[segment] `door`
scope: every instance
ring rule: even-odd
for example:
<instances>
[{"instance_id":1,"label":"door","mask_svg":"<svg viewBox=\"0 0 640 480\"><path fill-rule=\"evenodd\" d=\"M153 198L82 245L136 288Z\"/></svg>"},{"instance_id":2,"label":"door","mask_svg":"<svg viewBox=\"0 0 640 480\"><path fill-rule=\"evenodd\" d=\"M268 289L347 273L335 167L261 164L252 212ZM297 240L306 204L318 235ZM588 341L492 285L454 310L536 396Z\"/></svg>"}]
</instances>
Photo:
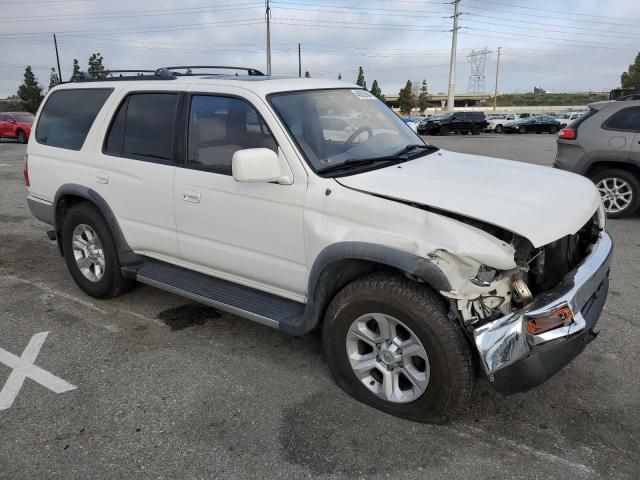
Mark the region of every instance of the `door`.
<instances>
[{"instance_id":1,"label":"door","mask_svg":"<svg viewBox=\"0 0 640 480\"><path fill-rule=\"evenodd\" d=\"M179 257L173 205L173 185L175 170L176 149L174 145L174 134L180 96L177 92L155 91L151 92L135 92L123 98L116 107L93 176L93 188L105 199L113 211L130 247L138 253L163 260L176 261Z\"/></svg>"},{"instance_id":2,"label":"door","mask_svg":"<svg viewBox=\"0 0 640 480\"><path fill-rule=\"evenodd\" d=\"M610 116L605 122L602 127L608 135L608 146L616 157L634 158L638 159L638 145L640 129L640 107L622 107L620 110ZM620 103L624 104L624 102L615 102Z\"/></svg>"},{"instance_id":3,"label":"door","mask_svg":"<svg viewBox=\"0 0 640 480\"><path fill-rule=\"evenodd\" d=\"M465 130L466 128L466 119L464 114L462 113L455 113L452 118L451 121L451 130L458 131Z\"/></svg>"},{"instance_id":4,"label":"door","mask_svg":"<svg viewBox=\"0 0 640 480\"><path fill-rule=\"evenodd\" d=\"M288 185L273 183L242 183L235 181L232 175L232 159L235 152L241 149L264 147L278 152L283 170L290 171L288 164L271 131L256 108L244 99L232 96L195 94L189 100L187 155L186 168L176 168L174 192L175 211L179 245L182 258L190 267L213 275L298 300L304 298L307 273L303 232L303 208L306 189L306 178L296 178ZM254 127L257 118L261 126L259 133Z\"/></svg>"}]
</instances>

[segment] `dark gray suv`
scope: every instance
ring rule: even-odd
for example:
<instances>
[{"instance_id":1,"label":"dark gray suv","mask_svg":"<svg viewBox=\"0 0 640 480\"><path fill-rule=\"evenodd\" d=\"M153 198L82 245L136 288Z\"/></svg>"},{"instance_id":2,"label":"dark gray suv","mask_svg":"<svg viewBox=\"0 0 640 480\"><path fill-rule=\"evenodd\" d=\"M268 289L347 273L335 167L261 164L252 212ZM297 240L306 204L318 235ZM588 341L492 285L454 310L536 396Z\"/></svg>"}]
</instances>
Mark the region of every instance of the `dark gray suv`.
<instances>
[{"instance_id":1,"label":"dark gray suv","mask_svg":"<svg viewBox=\"0 0 640 480\"><path fill-rule=\"evenodd\" d=\"M631 215L637 211L640 206L640 95L631 95L617 100L594 103L589 105L589 112L571 123L559 133L557 154L554 167L566 170L586 176L596 184L600 192L607 215L611 218L619 218Z\"/></svg>"}]
</instances>

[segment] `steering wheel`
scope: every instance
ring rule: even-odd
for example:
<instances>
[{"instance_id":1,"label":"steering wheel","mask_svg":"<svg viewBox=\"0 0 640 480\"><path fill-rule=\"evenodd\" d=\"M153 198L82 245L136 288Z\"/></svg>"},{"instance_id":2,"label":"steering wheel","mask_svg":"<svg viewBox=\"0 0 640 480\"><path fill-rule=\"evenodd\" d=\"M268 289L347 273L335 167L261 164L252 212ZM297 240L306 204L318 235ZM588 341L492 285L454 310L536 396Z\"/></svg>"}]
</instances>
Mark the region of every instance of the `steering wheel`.
<instances>
[{"instance_id":1,"label":"steering wheel","mask_svg":"<svg viewBox=\"0 0 640 480\"><path fill-rule=\"evenodd\" d=\"M357 137L363 133L363 132L367 132L368 136L367 140L371 138L373 136L373 132L371 128L368 126L364 126L359 128L350 135L345 144L348 148L350 148Z\"/></svg>"}]
</instances>

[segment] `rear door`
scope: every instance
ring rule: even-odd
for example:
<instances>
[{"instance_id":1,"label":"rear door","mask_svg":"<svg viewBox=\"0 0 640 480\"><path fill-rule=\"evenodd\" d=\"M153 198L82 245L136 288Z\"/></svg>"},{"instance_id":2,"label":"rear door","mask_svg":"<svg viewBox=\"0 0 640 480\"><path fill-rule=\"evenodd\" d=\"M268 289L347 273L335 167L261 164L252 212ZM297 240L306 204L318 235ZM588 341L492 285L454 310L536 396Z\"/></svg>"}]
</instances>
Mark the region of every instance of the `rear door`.
<instances>
[{"instance_id":1,"label":"rear door","mask_svg":"<svg viewBox=\"0 0 640 480\"><path fill-rule=\"evenodd\" d=\"M173 184L175 172L175 162L179 155L176 143L176 119L179 114L180 101L183 95L176 91L155 90L127 93L119 98L107 119L106 134L99 139L98 160L94 166L92 187L105 199L113 211L130 247L138 253L163 260L175 260L179 258L173 203Z\"/></svg>"},{"instance_id":2,"label":"rear door","mask_svg":"<svg viewBox=\"0 0 640 480\"><path fill-rule=\"evenodd\" d=\"M638 159L638 145L640 129L640 106L624 107L624 102L614 102L620 103L622 107L618 111L614 113L602 124L602 128L608 136L607 144L609 148L615 155L618 158L628 159L633 158Z\"/></svg>"}]
</instances>

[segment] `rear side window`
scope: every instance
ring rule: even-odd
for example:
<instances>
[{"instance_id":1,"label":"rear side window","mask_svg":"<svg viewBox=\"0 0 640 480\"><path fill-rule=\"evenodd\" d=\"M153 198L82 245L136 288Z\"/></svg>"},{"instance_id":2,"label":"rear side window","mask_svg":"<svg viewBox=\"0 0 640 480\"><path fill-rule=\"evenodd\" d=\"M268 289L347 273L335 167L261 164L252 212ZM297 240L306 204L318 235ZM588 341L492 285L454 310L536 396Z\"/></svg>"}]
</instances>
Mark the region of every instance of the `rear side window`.
<instances>
[{"instance_id":1,"label":"rear side window","mask_svg":"<svg viewBox=\"0 0 640 480\"><path fill-rule=\"evenodd\" d=\"M623 131L636 132L640 131L640 107L630 107L619 111L613 115L604 123L603 128L609 130Z\"/></svg>"},{"instance_id":2,"label":"rear side window","mask_svg":"<svg viewBox=\"0 0 640 480\"><path fill-rule=\"evenodd\" d=\"M137 159L145 159L165 161L173 161L173 145L175 118L179 95L175 93L153 93L138 93L129 95L119 108L113 120L105 142L105 153Z\"/></svg>"},{"instance_id":3,"label":"rear side window","mask_svg":"<svg viewBox=\"0 0 640 480\"><path fill-rule=\"evenodd\" d=\"M70 89L53 92L49 97L38 120L36 132L36 141L41 144L72 150L80 150L97 115L111 93L113 89Z\"/></svg>"}]
</instances>

